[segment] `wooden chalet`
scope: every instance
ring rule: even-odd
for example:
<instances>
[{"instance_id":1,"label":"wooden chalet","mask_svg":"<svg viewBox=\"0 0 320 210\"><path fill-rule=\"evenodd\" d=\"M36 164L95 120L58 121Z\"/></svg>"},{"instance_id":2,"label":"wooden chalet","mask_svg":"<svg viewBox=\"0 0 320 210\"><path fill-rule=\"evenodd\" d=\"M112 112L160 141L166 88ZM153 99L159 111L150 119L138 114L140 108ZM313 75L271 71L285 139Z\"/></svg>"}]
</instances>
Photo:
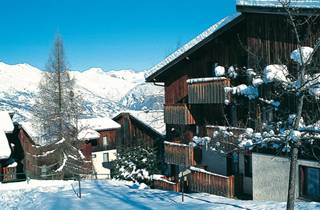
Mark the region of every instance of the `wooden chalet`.
<instances>
[{"instance_id":1,"label":"wooden chalet","mask_svg":"<svg viewBox=\"0 0 320 210\"><path fill-rule=\"evenodd\" d=\"M50 171L59 169L57 163L60 157L55 151L59 142L59 141L51 143L42 142L40 134L35 129L33 124L29 122L25 122L20 125L19 135L19 139L23 149L24 157L22 162L24 167L24 172L25 176L32 178L40 179L44 179L61 178L58 174L50 174ZM81 131L78 136L80 146L82 154L85 158L85 166L86 173L92 173L92 144L96 144L97 140L100 138L100 134L87 127Z\"/></svg>"},{"instance_id":2,"label":"wooden chalet","mask_svg":"<svg viewBox=\"0 0 320 210\"><path fill-rule=\"evenodd\" d=\"M22 173L22 165L20 161L23 159L23 154L20 143L17 137L17 127L12 121L13 113L5 111L0 111L0 182L5 182L16 181L24 178L21 173Z\"/></svg>"},{"instance_id":3,"label":"wooden chalet","mask_svg":"<svg viewBox=\"0 0 320 210\"><path fill-rule=\"evenodd\" d=\"M80 127L84 128L84 134L91 134L92 136L96 135L93 133L96 133L98 138L96 138L91 140L92 150L92 154L93 172L97 178L102 179L107 179L111 178L112 163L116 158L118 140L117 139L117 135L120 129L121 129L121 125L110 118L105 117L103 118L96 118L84 119L80 120Z\"/></svg>"},{"instance_id":4,"label":"wooden chalet","mask_svg":"<svg viewBox=\"0 0 320 210\"><path fill-rule=\"evenodd\" d=\"M250 98L240 94L233 95L226 92L225 88L241 85L252 86L252 79L251 68L260 71L267 65L280 63L286 63L291 74L296 74L296 65L290 58L291 52L297 48L297 43L287 16L284 10L272 0L267 5L259 4L260 0L237 0L237 14L225 18L205 31L152 68L147 75L146 81L159 85L164 84L165 90L164 121L166 125L166 141L164 145L164 152L165 162L171 165L167 175L172 180L177 181L179 173L189 168L192 172L188 176L189 190L207 192L231 197L245 195L252 196L253 191L252 182L252 162L250 152L243 154L226 153L223 157L216 153L208 152L202 147L189 146L194 136L209 136L214 138L213 133L221 126L235 126L226 129L240 135L244 128L260 129L263 122L272 121L278 113L274 109L270 108L270 104L250 100ZM314 23L304 28L300 32L304 46L312 46L320 36L320 22L317 18ZM311 7L297 1L292 1L299 4L294 4L294 14L299 16L300 18L320 13L320 4L316 3ZM287 112L294 109L295 97L288 97L282 100L279 110ZM268 97L270 86L264 85L256 89L259 94ZM226 71L222 74L216 71L217 66L227 67ZM313 65L317 70L320 59L318 55L313 61Z\"/></svg>"},{"instance_id":5,"label":"wooden chalet","mask_svg":"<svg viewBox=\"0 0 320 210\"><path fill-rule=\"evenodd\" d=\"M120 113L112 119L121 124L121 129L119 130L117 136L118 146L126 148L130 147L139 146L145 146L150 147L156 149L157 155L160 165L161 170L164 170L163 161L163 143L165 138L166 130L165 125L163 119L163 111L156 111L132 111L124 112Z\"/></svg>"}]
</instances>

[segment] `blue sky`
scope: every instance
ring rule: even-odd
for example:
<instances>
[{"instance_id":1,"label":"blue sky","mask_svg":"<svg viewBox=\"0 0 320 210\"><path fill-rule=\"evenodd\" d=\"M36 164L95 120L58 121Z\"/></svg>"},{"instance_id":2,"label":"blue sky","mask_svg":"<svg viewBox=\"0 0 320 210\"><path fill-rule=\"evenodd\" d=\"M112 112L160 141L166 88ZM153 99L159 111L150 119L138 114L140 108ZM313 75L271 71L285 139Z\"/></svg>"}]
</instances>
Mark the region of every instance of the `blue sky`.
<instances>
[{"instance_id":1,"label":"blue sky","mask_svg":"<svg viewBox=\"0 0 320 210\"><path fill-rule=\"evenodd\" d=\"M225 16L235 13L235 0L102 0L0 0L0 61L11 64L22 63L28 63L40 68L44 67L56 33L60 33L64 41L67 58L70 68L74 70L83 70L93 67L100 67L106 70L128 69L141 70L148 69L159 62L167 55L186 42Z\"/></svg>"}]
</instances>

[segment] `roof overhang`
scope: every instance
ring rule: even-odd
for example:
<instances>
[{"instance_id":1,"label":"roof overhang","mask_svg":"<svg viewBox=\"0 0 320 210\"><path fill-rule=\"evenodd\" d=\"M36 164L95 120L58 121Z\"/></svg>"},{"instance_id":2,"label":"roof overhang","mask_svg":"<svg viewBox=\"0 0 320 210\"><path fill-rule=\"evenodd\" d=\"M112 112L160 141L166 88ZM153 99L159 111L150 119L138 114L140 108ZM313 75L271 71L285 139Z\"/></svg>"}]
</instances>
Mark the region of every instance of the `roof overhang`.
<instances>
[{"instance_id":1,"label":"roof overhang","mask_svg":"<svg viewBox=\"0 0 320 210\"><path fill-rule=\"evenodd\" d=\"M271 14L284 15L288 15L288 11L286 11L286 9L282 7L261 6L255 6L241 5L237 5L236 7L239 12L243 13L247 13L266 14ZM292 15L299 16L312 16L319 15L320 13L320 8L289 8L289 10Z\"/></svg>"},{"instance_id":2,"label":"roof overhang","mask_svg":"<svg viewBox=\"0 0 320 210\"><path fill-rule=\"evenodd\" d=\"M241 14L237 14L233 19L215 31L204 39L202 40L194 46L189 49L162 67L152 73L145 78L146 82L165 82L157 79L161 74L162 74L184 59L187 59L188 57L189 56L212 40L216 38L225 32L229 29L236 25L244 19L244 18ZM169 57L172 55L168 56Z\"/></svg>"}]
</instances>

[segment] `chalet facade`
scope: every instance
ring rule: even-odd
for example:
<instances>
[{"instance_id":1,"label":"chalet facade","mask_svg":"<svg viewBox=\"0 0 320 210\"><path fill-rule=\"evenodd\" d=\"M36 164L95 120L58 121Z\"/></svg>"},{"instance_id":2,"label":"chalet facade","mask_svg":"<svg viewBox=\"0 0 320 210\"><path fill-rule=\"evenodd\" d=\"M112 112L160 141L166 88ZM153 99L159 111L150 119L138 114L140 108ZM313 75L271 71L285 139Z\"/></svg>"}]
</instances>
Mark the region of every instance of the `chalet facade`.
<instances>
[{"instance_id":1,"label":"chalet facade","mask_svg":"<svg viewBox=\"0 0 320 210\"><path fill-rule=\"evenodd\" d=\"M34 125L30 122L25 122L20 125L19 138L23 149L24 157L23 162L24 168L24 172L27 177L33 178L44 179L59 178L61 176L58 174L51 174L50 171L58 170L58 163L61 157L55 152L57 148L61 141L50 143L43 142L40 135L34 127ZM79 147L84 158L83 173L90 174L93 172L92 157L93 146L97 146L100 138L100 133L93 128L93 123L87 125L87 122L92 122L89 120L82 120L79 124L79 131L78 138L79 142L75 142ZM97 126L94 128L99 128L101 121L98 119L94 125Z\"/></svg>"},{"instance_id":2,"label":"chalet facade","mask_svg":"<svg viewBox=\"0 0 320 210\"><path fill-rule=\"evenodd\" d=\"M80 121L81 126L85 128L89 128L93 130L93 132L97 133L97 137L91 141L92 149L92 157L93 171L96 177L100 179L111 179L111 174L112 166L111 162L116 159L117 137L117 132L121 129L121 125L109 118L93 118L89 119L84 119ZM86 130L85 133L89 133Z\"/></svg>"},{"instance_id":3,"label":"chalet facade","mask_svg":"<svg viewBox=\"0 0 320 210\"><path fill-rule=\"evenodd\" d=\"M126 148L130 147L139 146L145 146L157 149L156 150L161 170L164 170L163 159L163 143L165 138L166 132L166 127L164 123L163 117L164 117L163 111L129 111L120 113L112 119L121 125L121 129L118 131L117 136L118 146Z\"/></svg>"},{"instance_id":4,"label":"chalet facade","mask_svg":"<svg viewBox=\"0 0 320 210\"><path fill-rule=\"evenodd\" d=\"M150 71L147 75L146 81L165 85L165 94L164 119L166 125L166 141L164 145L164 152L165 162L170 165L167 175L172 182L176 184L180 175L188 169L188 176L189 190L207 192L231 197L246 195L255 198L256 186L254 180L255 174L252 165L252 156L251 151L235 152L227 144L222 146L222 152L211 150L207 144L194 144L195 136L202 137L210 137L213 142L218 142L216 132L225 133L224 138L230 143L249 128L256 131L260 131L264 123L275 121L280 113L290 113L295 111L295 98L291 94L279 99L282 104L275 109L274 105L262 100L258 96L270 99L272 84L260 84L261 78L255 78L255 71L259 71L271 64L286 63L290 74L296 75L296 64L291 60L290 55L298 46L285 10L276 4L260 5L259 1L239 0L237 4L238 13L223 19L195 38L154 67ZM299 32L303 38L303 45L311 47L320 36L320 20L317 20ZM315 3L314 7L305 6L301 1L294 14L303 17L320 13L320 5ZM316 69L319 69L319 56L316 56L311 65ZM320 119L319 113L312 113L312 102L310 108L310 113L304 113ZM275 188L273 190L287 190ZM228 137L228 133L233 134Z\"/></svg>"}]
</instances>

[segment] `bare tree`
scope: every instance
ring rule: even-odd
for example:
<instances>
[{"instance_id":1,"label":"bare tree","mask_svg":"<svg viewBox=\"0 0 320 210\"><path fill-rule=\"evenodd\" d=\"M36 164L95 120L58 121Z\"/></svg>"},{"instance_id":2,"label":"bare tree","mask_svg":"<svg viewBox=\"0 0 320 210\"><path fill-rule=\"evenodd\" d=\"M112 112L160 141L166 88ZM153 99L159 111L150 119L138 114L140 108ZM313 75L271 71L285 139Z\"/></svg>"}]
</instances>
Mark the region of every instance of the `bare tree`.
<instances>
[{"instance_id":1,"label":"bare tree","mask_svg":"<svg viewBox=\"0 0 320 210\"><path fill-rule=\"evenodd\" d=\"M46 66L46 70L39 85L39 93L34 110L35 121L40 135L41 141L45 144L51 144L55 145L55 153L59 158L58 165L51 172L66 174L79 173L82 171L84 163L84 156L80 150L81 144L78 140L78 132L79 134L78 121L82 111L81 102L81 96L74 91L75 80L71 78L66 66L64 51L63 42L59 35L57 36L54 43L54 47Z\"/></svg>"}]
</instances>

